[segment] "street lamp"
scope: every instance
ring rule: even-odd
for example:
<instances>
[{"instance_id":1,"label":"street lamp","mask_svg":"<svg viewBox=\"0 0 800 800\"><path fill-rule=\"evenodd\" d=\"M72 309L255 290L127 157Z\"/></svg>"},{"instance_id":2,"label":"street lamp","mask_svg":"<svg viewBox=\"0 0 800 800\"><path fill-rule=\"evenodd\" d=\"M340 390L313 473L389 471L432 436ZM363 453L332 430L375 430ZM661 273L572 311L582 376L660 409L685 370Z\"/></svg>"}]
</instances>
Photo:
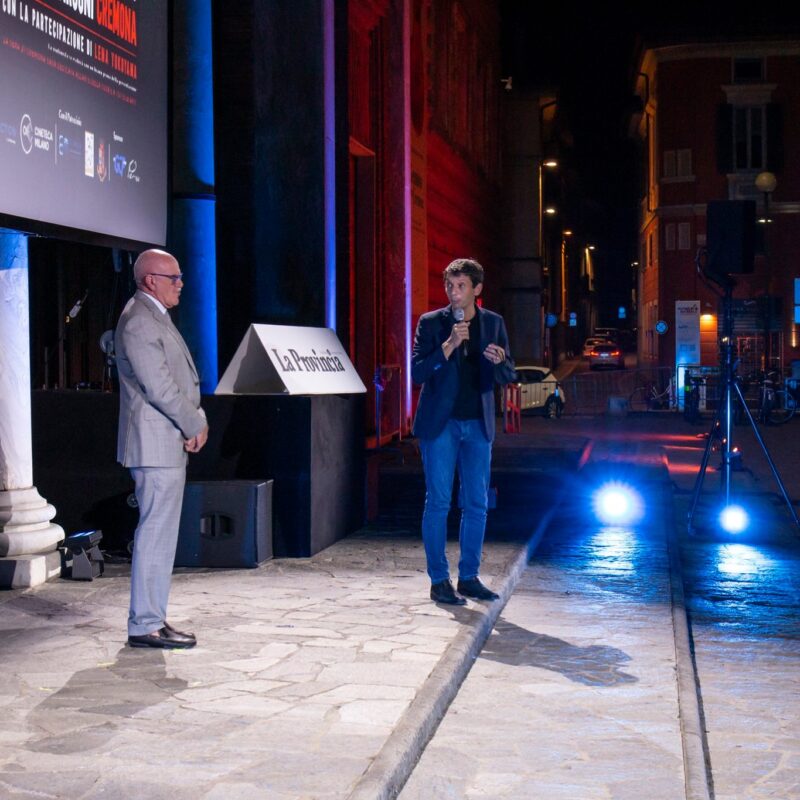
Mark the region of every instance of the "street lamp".
<instances>
[{"instance_id":1,"label":"street lamp","mask_svg":"<svg viewBox=\"0 0 800 800\"><path fill-rule=\"evenodd\" d=\"M545 254L543 238L543 217L544 213L552 213L544 211L544 192L543 169L556 169L558 166L558 161L554 159L545 159L539 158L538 164L538 253L540 264L544 268L544 258Z\"/></svg>"},{"instance_id":2,"label":"street lamp","mask_svg":"<svg viewBox=\"0 0 800 800\"><path fill-rule=\"evenodd\" d=\"M542 276L548 275L549 271L545 263L546 257L546 250L544 240L544 226L543 222L545 214L554 215L557 211L553 208L544 209L544 169L557 169L558 161L554 159L541 157L537 160L538 196L538 207L537 212L538 220L538 258ZM548 358L552 359L550 336L550 328L545 324L543 330L543 339ZM551 292L548 286L547 300L548 311L551 303Z\"/></svg>"},{"instance_id":3,"label":"street lamp","mask_svg":"<svg viewBox=\"0 0 800 800\"><path fill-rule=\"evenodd\" d=\"M775 191L777 184L776 176L771 172L766 171L758 174L755 179L755 187L763 193L764 207L764 213L759 222L764 224L764 253L766 276L766 281L763 314L764 326L764 373L769 373L771 357L771 307L772 303L771 290L771 265L768 253L766 230L766 225L772 222L769 215L769 197Z\"/></svg>"},{"instance_id":4,"label":"street lamp","mask_svg":"<svg viewBox=\"0 0 800 800\"><path fill-rule=\"evenodd\" d=\"M764 213L763 218L759 219L759 223L769 223L772 221L769 216L769 197L774 192L777 185L777 180L775 175L771 172L766 171L758 174L755 179L755 186L763 194L764 204Z\"/></svg>"},{"instance_id":5,"label":"street lamp","mask_svg":"<svg viewBox=\"0 0 800 800\"><path fill-rule=\"evenodd\" d=\"M561 320L567 322L567 307L568 301L567 278L567 240L573 235L573 231L569 229L565 229L562 231L560 259L561 257Z\"/></svg>"}]
</instances>

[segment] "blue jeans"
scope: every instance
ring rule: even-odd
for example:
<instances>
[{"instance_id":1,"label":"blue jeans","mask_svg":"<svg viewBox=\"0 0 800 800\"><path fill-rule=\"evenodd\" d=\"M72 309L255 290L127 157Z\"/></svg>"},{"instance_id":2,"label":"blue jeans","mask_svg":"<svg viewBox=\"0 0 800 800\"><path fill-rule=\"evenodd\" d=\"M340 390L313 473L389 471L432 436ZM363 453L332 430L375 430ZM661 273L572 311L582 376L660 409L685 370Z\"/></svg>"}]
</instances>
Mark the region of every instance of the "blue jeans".
<instances>
[{"instance_id":1,"label":"blue jeans","mask_svg":"<svg viewBox=\"0 0 800 800\"><path fill-rule=\"evenodd\" d=\"M478 577L486 520L492 444L486 437L480 420L460 420L450 419L439 437L419 440L426 480L426 496L422 522L422 535L427 561L427 572L433 584L449 579L449 567L446 555L447 518L451 503L454 475L457 466L461 486L460 493L462 509L459 535L460 549L459 578L463 580Z\"/></svg>"}]
</instances>

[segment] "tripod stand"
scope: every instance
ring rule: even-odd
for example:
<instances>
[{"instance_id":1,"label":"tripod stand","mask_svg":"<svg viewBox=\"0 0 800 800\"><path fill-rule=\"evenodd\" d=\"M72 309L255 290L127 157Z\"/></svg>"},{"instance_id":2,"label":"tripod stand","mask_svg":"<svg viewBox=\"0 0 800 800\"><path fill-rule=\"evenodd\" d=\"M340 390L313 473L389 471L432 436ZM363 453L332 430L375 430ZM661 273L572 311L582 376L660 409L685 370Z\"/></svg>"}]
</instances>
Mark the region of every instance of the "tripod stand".
<instances>
[{"instance_id":1,"label":"tripod stand","mask_svg":"<svg viewBox=\"0 0 800 800\"><path fill-rule=\"evenodd\" d=\"M733 403L737 398L764 454L796 526L800 527L800 522L775 464L771 457L744 398L736 376L733 355L733 309L732 294L735 283L729 276L718 281L724 289L723 302L724 322L722 344L723 392L708 437L700 468L695 483L687 522L689 533L693 531L692 526L711 452L714 436L720 426L724 426L724 436L722 450L722 487L724 491L726 508L730 503L732 471L732 419Z\"/></svg>"}]
</instances>

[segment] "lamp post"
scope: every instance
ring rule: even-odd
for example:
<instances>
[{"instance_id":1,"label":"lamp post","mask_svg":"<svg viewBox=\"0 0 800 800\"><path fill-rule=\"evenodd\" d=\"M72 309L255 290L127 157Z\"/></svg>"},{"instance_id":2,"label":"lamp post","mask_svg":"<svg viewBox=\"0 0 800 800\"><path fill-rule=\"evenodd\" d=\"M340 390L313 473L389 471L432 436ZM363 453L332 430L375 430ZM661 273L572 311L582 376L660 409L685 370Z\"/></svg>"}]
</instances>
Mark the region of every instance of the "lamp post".
<instances>
[{"instance_id":1,"label":"lamp post","mask_svg":"<svg viewBox=\"0 0 800 800\"><path fill-rule=\"evenodd\" d=\"M766 278L763 313L764 331L764 373L769 372L772 355L771 350L771 315L772 300L771 291L772 277L771 263L769 258L767 236L767 225L772 222L769 213L769 205L770 195L774 192L777 185L776 176L771 172L766 171L758 174L755 179L755 186L763 195L764 212L758 223L764 224L763 235Z\"/></svg>"},{"instance_id":2,"label":"lamp post","mask_svg":"<svg viewBox=\"0 0 800 800\"><path fill-rule=\"evenodd\" d=\"M544 168L555 169L558 167L558 162L554 159L544 159L540 158L538 161L538 246L540 263L543 265L543 261L545 253L543 238L543 221L545 212L544 205L544 177L543 172Z\"/></svg>"},{"instance_id":3,"label":"lamp post","mask_svg":"<svg viewBox=\"0 0 800 800\"><path fill-rule=\"evenodd\" d=\"M560 257L561 261L561 321L566 323L567 319L568 294L567 277L567 239L573 235L573 231L565 228L562 232Z\"/></svg>"},{"instance_id":4,"label":"lamp post","mask_svg":"<svg viewBox=\"0 0 800 800\"><path fill-rule=\"evenodd\" d=\"M556 211L553 207L544 208L544 169L555 169L559 166L556 159L539 157L537 161L538 204L537 210L538 224L538 257L542 278L547 272L547 283L551 283L550 271L546 267L545 261L547 253L544 241L544 215L555 215ZM546 316L552 302L552 293L548 284L547 303L545 307L543 339L548 361L552 362L553 358L550 328L546 324Z\"/></svg>"}]
</instances>

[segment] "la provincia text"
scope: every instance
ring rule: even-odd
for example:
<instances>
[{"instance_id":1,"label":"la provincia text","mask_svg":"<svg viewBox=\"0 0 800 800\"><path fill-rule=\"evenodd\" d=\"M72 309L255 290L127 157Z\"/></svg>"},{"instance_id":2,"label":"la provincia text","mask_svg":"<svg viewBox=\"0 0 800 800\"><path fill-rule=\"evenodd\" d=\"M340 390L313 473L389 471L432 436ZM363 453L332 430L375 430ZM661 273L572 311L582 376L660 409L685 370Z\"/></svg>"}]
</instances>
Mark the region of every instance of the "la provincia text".
<instances>
[{"instance_id":1,"label":"la provincia text","mask_svg":"<svg viewBox=\"0 0 800 800\"><path fill-rule=\"evenodd\" d=\"M284 351L279 351L276 347L271 349L282 372L345 372L346 370L340 359L329 350L319 353L313 349L306 356L291 347Z\"/></svg>"}]
</instances>

